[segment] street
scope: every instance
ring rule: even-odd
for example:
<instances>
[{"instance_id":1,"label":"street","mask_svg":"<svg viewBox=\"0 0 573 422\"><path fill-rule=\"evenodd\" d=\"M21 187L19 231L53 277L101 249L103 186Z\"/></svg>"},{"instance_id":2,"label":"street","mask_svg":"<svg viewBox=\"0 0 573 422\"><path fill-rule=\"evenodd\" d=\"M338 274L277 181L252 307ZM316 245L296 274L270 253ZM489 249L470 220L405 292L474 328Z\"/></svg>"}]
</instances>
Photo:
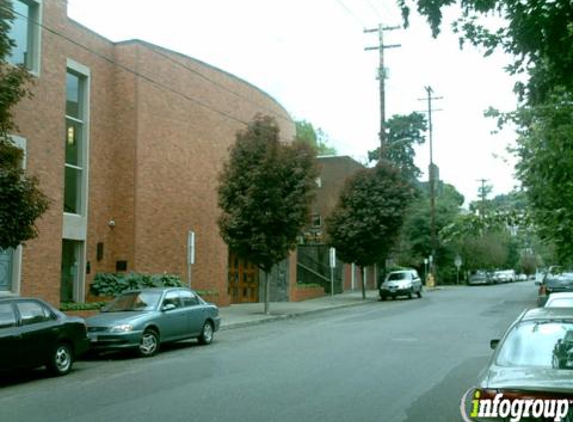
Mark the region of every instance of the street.
<instances>
[{"instance_id":1,"label":"street","mask_svg":"<svg viewBox=\"0 0 573 422\"><path fill-rule=\"evenodd\" d=\"M470 287L449 287L426 293L422 299L378 302L216 333L213 344L205 347L190 341L164 348L157 357L141 360L127 355L108 355L78 362L69 377L49 378L39 369L19 377L0 380L0 414L3 421L49 422L54 421L242 421L257 422L280 421L318 421L449 422L460 421L459 404L462 394L471 386L490 355L489 339L498 338L523 309L535 306L536 286L530 281L512 284Z\"/></svg>"}]
</instances>

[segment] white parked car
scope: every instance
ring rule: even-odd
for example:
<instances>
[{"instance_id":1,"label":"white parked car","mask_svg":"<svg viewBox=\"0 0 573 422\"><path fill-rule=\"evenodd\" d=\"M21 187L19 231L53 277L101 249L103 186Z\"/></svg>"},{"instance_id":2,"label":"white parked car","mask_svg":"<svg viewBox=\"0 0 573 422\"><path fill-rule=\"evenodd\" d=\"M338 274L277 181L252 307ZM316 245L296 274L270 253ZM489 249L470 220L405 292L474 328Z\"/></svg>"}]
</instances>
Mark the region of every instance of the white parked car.
<instances>
[{"instance_id":1,"label":"white parked car","mask_svg":"<svg viewBox=\"0 0 573 422\"><path fill-rule=\"evenodd\" d=\"M573 308L573 292L557 292L549 295L545 303L544 307L548 308Z\"/></svg>"},{"instance_id":2,"label":"white parked car","mask_svg":"<svg viewBox=\"0 0 573 422\"><path fill-rule=\"evenodd\" d=\"M404 269L406 270L393 271L387 274L384 282L380 285L379 290L380 298L384 300L389 297L395 298L399 296L406 296L410 298L415 294L420 298L422 297L422 289L423 289L421 280L416 270L410 269Z\"/></svg>"}]
</instances>

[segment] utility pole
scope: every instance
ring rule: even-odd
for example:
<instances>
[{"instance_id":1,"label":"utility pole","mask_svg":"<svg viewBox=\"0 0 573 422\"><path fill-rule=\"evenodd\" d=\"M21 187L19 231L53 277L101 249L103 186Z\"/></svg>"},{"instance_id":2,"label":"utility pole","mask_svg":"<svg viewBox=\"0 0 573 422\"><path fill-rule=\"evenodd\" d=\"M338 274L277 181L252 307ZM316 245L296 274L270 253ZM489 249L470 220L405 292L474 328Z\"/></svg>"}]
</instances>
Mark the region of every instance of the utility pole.
<instances>
[{"instance_id":1,"label":"utility pole","mask_svg":"<svg viewBox=\"0 0 573 422\"><path fill-rule=\"evenodd\" d=\"M400 47L400 44L386 45L384 43L384 31L391 30L395 30L400 28L399 26L391 27L386 27L379 23L378 28L372 29L364 29L364 33L378 32L379 38L379 45L375 47L366 47L365 51L374 50L379 50L379 66L378 73L380 96L380 131L379 135L380 141L380 158L383 159L385 155L386 142L385 111L385 86L386 72L384 64L384 50L388 48L393 48Z\"/></svg>"},{"instance_id":2,"label":"utility pole","mask_svg":"<svg viewBox=\"0 0 573 422\"><path fill-rule=\"evenodd\" d=\"M481 187L479 188L480 204L480 218L483 222L485 211L485 201L486 197L489 192L489 187L486 187L485 183L489 180L487 179L479 179L476 181L481 182Z\"/></svg>"},{"instance_id":3,"label":"utility pole","mask_svg":"<svg viewBox=\"0 0 573 422\"><path fill-rule=\"evenodd\" d=\"M438 100L444 97L432 97L433 89L429 86L425 87L427 95L426 101L427 101L428 124L430 153L429 176L430 200L430 220L431 242L431 251L432 263L430 267L430 271L435 281L435 268L437 244L437 239L435 217L435 207L436 185L438 181L438 175L437 166L434 165L433 158L433 144L432 107L432 100Z\"/></svg>"}]
</instances>

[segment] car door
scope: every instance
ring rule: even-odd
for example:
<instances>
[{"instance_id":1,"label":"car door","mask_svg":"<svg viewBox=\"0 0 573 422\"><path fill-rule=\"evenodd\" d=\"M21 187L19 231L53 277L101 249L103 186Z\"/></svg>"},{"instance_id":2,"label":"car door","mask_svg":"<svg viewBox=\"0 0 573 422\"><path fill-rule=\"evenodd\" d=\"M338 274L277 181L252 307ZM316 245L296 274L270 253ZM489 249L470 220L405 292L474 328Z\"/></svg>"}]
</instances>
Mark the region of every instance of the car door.
<instances>
[{"instance_id":1,"label":"car door","mask_svg":"<svg viewBox=\"0 0 573 422\"><path fill-rule=\"evenodd\" d=\"M20 345L19 352L22 365L27 366L40 366L48 362L52 353L61 328L56 318L48 308L39 302L34 300L22 300L16 302L16 307L20 317L20 324L17 330L20 336Z\"/></svg>"},{"instance_id":2,"label":"car door","mask_svg":"<svg viewBox=\"0 0 573 422\"><path fill-rule=\"evenodd\" d=\"M194 293L189 290L181 290L180 292L183 304L186 311L188 326L188 337L195 337L200 334L206 318L206 308Z\"/></svg>"},{"instance_id":3,"label":"car door","mask_svg":"<svg viewBox=\"0 0 573 422\"><path fill-rule=\"evenodd\" d=\"M186 312L182 305L179 292L178 290L170 290L165 293L162 304L160 317L161 321L160 325L162 334L161 335L162 340L170 341L186 337L187 330L187 319Z\"/></svg>"},{"instance_id":4,"label":"car door","mask_svg":"<svg viewBox=\"0 0 573 422\"><path fill-rule=\"evenodd\" d=\"M14 369L20 366L21 364L19 357L19 333L17 329L17 318L11 301L9 301L0 303L0 369Z\"/></svg>"}]
</instances>

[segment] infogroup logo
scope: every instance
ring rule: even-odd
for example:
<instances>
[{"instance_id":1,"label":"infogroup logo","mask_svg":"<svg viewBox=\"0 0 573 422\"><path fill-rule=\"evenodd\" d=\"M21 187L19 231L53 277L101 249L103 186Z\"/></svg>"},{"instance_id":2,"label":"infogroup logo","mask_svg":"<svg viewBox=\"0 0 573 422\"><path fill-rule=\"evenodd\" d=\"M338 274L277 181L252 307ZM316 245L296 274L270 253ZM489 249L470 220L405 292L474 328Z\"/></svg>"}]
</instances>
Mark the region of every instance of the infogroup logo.
<instances>
[{"instance_id":1,"label":"infogroup logo","mask_svg":"<svg viewBox=\"0 0 573 422\"><path fill-rule=\"evenodd\" d=\"M558 398L548 397L544 398L530 397L519 397L517 393L506 394L496 391L476 389L472 388L466 392L461 401L461 411L463 419L467 422L472 422L484 420L501 420L513 422L518 422L523 420L564 421L564 422L573 421L573 415L568 416L572 400L568 398Z\"/></svg>"}]
</instances>

